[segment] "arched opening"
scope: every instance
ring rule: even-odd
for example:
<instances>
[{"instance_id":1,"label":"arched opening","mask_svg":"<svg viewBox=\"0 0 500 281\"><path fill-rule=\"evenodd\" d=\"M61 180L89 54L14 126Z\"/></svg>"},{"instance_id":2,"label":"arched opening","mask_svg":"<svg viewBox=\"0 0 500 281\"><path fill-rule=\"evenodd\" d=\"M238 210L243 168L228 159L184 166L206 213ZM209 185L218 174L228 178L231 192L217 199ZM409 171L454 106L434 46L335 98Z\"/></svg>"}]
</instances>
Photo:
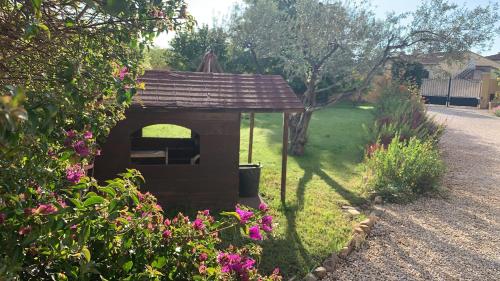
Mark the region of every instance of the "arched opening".
<instances>
[{"instance_id":1,"label":"arched opening","mask_svg":"<svg viewBox=\"0 0 500 281\"><path fill-rule=\"evenodd\" d=\"M142 128L134 132L131 136L131 151L130 156L132 164L141 165L196 165L200 163L200 138L199 134L187 128L181 126L170 124L154 124Z\"/></svg>"}]
</instances>

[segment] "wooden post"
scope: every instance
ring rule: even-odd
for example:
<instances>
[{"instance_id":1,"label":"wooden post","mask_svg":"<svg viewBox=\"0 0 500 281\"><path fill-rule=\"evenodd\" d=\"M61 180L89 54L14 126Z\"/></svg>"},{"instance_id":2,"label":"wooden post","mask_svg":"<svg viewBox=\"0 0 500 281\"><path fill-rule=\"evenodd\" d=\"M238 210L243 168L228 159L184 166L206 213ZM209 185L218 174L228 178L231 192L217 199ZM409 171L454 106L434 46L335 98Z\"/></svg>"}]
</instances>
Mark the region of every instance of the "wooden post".
<instances>
[{"instance_id":1,"label":"wooden post","mask_svg":"<svg viewBox=\"0 0 500 281\"><path fill-rule=\"evenodd\" d=\"M447 95L446 106L448 107L450 106L451 98L451 88L452 78L450 75L449 79L448 88Z\"/></svg>"},{"instance_id":2,"label":"wooden post","mask_svg":"<svg viewBox=\"0 0 500 281\"><path fill-rule=\"evenodd\" d=\"M282 203L284 203L286 198L286 186L287 166L288 144L288 138L289 132L288 125L289 115L286 111L283 115L283 133L282 154L282 163L281 184L281 199Z\"/></svg>"},{"instance_id":3,"label":"wooden post","mask_svg":"<svg viewBox=\"0 0 500 281\"><path fill-rule=\"evenodd\" d=\"M251 114L250 112L250 125L249 138L248 157L248 163L252 163L253 144L254 123L254 115L253 111Z\"/></svg>"}]
</instances>

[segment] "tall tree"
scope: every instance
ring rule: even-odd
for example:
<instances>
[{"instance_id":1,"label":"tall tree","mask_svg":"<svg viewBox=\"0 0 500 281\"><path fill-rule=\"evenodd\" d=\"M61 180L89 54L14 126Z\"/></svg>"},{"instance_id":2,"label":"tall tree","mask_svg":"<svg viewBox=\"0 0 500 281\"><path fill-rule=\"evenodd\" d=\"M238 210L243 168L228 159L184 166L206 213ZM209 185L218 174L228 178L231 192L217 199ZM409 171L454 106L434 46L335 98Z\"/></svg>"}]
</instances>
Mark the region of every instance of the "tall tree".
<instances>
[{"instance_id":1,"label":"tall tree","mask_svg":"<svg viewBox=\"0 0 500 281\"><path fill-rule=\"evenodd\" d=\"M495 33L499 31L495 26L499 21L498 3L471 9L452 4L445 0L431 0L423 1L415 12L400 14L389 14L385 20L377 19L368 5L361 3L349 3L341 1L298 0L294 1L252 0L246 2L246 7L233 19L234 41L245 45L252 54L257 65L263 59L275 58L282 66L289 79L299 79L305 87L305 91L298 94L306 108L305 112L293 115L290 121L291 154L302 155L307 141L307 132L313 112L350 95L359 95L368 88L374 76L381 71L388 61L408 54L417 55L435 52L444 52L452 56L458 56L474 47L484 47L490 43ZM323 102L318 102L318 95L327 92L329 97Z\"/></svg>"},{"instance_id":2,"label":"tall tree","mask_svg":"<svg viewBox=\"0 0 500 281\"><path fill-rule=\"evenodd\" d=\"M203 26L195 30L182 32L177 33L170 45L171 45L166 56L166 62L168 66L175 70L190 71L195 71L200 64L203 56L207 51L213 51L217 56L220 64L225 68L229 60L228 40L229 40L227 33L220 27L209 28L208 24Z\"/></svg>"}]
</instances>

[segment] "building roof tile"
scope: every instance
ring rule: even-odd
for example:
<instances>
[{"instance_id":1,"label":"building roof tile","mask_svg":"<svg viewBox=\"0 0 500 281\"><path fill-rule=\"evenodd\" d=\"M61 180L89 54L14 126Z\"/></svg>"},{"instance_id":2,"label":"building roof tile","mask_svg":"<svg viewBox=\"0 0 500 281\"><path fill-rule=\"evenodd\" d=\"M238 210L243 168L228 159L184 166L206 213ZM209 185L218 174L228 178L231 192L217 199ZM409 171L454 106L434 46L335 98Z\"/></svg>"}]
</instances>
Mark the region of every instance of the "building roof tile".
<instances>
[{"instance_id":1,"label":"building roof tile","mask_svg":"<svg viewBox=\"0 0 500 281\"><path fill-rule=\"evenodd\" d=\"M263 75L195 72L185 72L158 70L149 70L139 80L145 83L145 89L138 92L134 99L132 108L149 108L163 110L196 110L219 111L260 112L283 112L304 111L304 106L284 79L278 75Z\"/></svg>"}]
</instances>

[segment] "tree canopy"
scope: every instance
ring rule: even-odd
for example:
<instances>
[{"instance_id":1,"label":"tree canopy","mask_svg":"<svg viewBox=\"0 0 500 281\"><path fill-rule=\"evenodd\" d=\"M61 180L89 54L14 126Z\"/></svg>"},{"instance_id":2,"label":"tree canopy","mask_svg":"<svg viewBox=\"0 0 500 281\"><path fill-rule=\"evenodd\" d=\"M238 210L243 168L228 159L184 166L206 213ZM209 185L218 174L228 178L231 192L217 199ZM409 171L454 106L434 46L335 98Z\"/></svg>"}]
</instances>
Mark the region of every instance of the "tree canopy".
<instances>
[{"instance_id":1,"label":"tree canopy","mask_svg":"<svg viewBox=\"0 0 500 281\"><path fill-rule=\"evenodd\" d=\"M290 123L291 153L302 154L307 140L307 130L312 112L337 101L343 97L351 95L359 95L368 88L374 76L382 70L388 61L409 55L416 56L436 52L443 52L451 56L460 56L471 48L488 46L499 29L496 25L499 21L498 4L491 4L470 9L451 3L446 0L424 0L415 11L401 14L390 14L384 19L377 18L369 5L364 2L327 1L309 0L281 1L267 0L246 1L246 7L237 12L232 23L234 42L246 49L252 54L257 65L260 60L273 58L275 62L279 63L289 79L299 79L306 88L305 92L299 95L307 109L305 113L294 115ZM329 97L324 102L318 103L318 93L327 92Z\"/></svg>"}]
</instances>

